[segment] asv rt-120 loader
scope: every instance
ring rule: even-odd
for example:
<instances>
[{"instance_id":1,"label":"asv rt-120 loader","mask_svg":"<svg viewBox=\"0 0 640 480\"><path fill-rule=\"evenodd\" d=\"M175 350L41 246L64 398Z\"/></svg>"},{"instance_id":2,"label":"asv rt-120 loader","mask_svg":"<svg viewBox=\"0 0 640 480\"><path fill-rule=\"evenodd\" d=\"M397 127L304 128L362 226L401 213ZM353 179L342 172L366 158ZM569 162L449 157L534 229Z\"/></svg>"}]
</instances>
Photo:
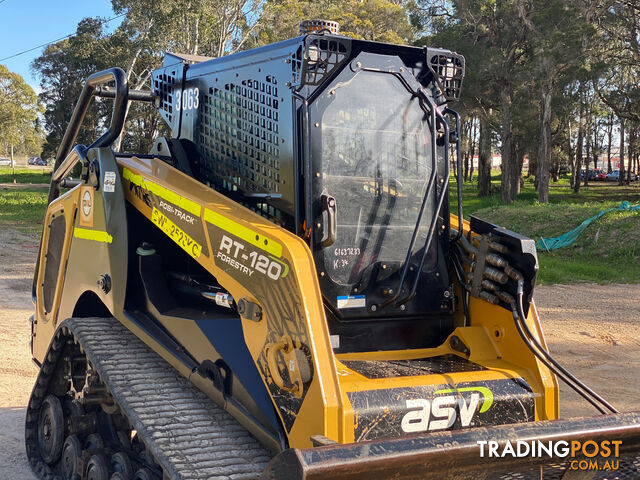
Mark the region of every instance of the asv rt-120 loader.
<instances>
[{"instance_id":1,"label":"asv rt-120 loader","mask_svg":"<svg viewBox=\"0 0 640 480\"><path fill-rule=\"evenodd\" d=\"M333 23L307 22L308 32L297 38L221 58L166 54L164 65L153 73L150 91L129 90L123 70L115 68L89 76L57 154L33 287L32 352L40 371L29 402L26 421L26 448L32 467L41 479L347 479L562 478L569 465L556 457L500 458L480 454L479 441L616 440L622 441L620 474L639 479L633 455L639 441L638 415L624 414L555 422L559 414L557 377L564 379L604 413L616 411L562 368L547 352L532 297L537 270L534 242L476 218L462 222L460 187L457 217L449 212L449 158L459 160L459 116L447 105L459 97L464 71L464 57L443 49L397 46L338 36ZM172 133L156 140L150 153L118 153L109 148L123 130L128 101L153 102ZM113 112L107 132L89 146L73 144L92 96L113 98ZM82 170L79 182L67 178L77 163Z\"/></svg>"}]
</instances>

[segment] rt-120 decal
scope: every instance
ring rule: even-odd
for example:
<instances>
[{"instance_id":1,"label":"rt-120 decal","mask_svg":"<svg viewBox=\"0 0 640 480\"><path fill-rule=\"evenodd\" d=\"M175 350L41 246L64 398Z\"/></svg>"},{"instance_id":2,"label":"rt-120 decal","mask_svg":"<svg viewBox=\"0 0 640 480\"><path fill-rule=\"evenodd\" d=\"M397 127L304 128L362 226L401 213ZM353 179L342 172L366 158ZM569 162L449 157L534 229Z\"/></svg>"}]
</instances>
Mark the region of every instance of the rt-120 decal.
<instances>
[{"instance_id":1,"label":"rt-120 decal","mask_svg":"<svg viewBox=\"0 0 640 480\"><path fill-rule=\"evenodd\" d=\"M256 272L264 275L272 280L278 280L288 269L283 268L282 262L251 249L245 244L229 237L223 234L216 258L250 277Z\"/></svg>"}]
</instances>

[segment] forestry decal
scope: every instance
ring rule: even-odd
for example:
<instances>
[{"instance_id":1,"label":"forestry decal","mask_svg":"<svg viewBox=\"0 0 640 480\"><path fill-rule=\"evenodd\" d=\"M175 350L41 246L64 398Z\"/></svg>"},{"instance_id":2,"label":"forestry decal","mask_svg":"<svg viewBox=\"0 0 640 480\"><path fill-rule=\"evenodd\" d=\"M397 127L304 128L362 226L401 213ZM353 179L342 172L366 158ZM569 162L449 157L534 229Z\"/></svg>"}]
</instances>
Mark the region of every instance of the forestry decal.
<instances>
[{"instance_id":1,"label":"forestry decal","mask_svg":"<svg viewBox=\"0 0 640 480\"><path fill-rule=\"evenodd\" d=\"M263 275L269 279L275 281L286 277L289 272L289 264L281 258L283 249L282 245L225 216L207 208L204 213L204 217L207 223L225 232L218 236L215 231L210 233L212 244L212 249L218 248L215 258L217 265L228 265L248 277L252 277L256 273Z\"/></svg>"},{"instance_id":2,"label":"forestry decal","mask_svg":"<svg viewBox=\"0 0 640 480\"><path fill-rule=\"evenodd\" d=\"M402 436L408 434L531 421L535 420L534 407L535 396L523 378L461 383L455 386L447 385L428 385L417 387L349 392L348 396L353 406L355 422L354 429L355 441L369 440L383 437Z\"/></svg>"}]
</instances>

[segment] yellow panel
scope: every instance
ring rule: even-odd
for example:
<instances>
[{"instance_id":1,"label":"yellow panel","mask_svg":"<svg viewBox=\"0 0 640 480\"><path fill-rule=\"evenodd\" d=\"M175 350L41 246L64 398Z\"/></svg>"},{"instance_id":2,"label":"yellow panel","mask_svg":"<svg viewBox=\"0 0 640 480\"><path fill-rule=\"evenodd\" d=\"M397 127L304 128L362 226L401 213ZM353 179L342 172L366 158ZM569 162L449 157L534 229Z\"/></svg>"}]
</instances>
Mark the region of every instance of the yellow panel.
<instances>
[{"instance_id":1,"label":"yellow panel","mask_svg":"<svg viewBox=\"0 0 640 480\"><path fill-rule=\"evenodd\" d=\"M279 258L281 257L283 248L281 244L271 241L254 230L239 223L206 207L204 217L206 221L219 227L228 232L233 234L251 244Z\"/></svg>"}]
</instances>

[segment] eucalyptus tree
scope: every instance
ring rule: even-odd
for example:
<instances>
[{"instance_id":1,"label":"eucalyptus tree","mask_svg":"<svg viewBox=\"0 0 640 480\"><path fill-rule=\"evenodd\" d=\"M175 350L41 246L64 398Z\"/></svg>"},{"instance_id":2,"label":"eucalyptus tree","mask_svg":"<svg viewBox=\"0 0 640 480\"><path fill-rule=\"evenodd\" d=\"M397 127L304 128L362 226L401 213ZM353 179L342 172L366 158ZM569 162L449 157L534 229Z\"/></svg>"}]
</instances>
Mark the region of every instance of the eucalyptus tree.
<instances>
[{"instance_id":1,"label":"eucalyptus tree","mask_svg":"<svg viewBox=\"0 0 640 480\"><path fill-rule=\"evenodd\" d=\"M11 72L5 65L0 65L0 151L5 155L9 155L13 148L19 153L23 154L39 152L39 148L42 141L41 132L38 122L38 115L42 111L37 96L33 90L18 73Z\"/></svg>"}]
</instances>

